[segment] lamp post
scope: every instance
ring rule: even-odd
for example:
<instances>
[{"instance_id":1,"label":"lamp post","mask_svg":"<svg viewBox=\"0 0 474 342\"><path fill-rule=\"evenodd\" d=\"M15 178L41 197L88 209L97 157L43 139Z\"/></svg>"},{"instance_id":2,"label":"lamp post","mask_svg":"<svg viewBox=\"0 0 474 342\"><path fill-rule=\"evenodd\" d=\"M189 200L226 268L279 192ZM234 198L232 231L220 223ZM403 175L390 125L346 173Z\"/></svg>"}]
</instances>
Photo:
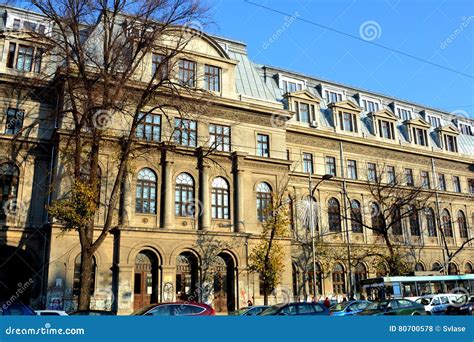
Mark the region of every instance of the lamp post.
<instances>
[{"instance_id":1,"label":"lamp post","mask_svg":"<svg viewBox=\"0 0 474 342\"><path fill-rule=\"evenodd\" d=\"M313 215L313 195L318 186L324 181L330 179L334 176L330 174L323 175L319 182L313 187L312 184L312 176L310 171L309 173L309 182L308 187L310 196L309 201L309 214L310 226L312 245L312 255L313 277L313 295L316 295L316 277L317 273L316 268L315 243L315 227Z\"/></svg>"}]
</instances>

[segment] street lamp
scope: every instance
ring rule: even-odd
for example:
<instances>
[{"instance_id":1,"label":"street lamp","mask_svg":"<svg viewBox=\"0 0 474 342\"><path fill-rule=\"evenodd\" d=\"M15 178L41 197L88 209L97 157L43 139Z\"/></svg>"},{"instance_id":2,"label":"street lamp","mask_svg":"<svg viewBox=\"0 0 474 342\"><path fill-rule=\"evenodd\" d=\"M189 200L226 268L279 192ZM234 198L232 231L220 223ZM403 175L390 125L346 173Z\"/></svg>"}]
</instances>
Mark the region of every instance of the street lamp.
<instances>
[{"instance_id":1,"label":"street lamp","mask_svg":"<svg viewBox=\"0 0 474 342\"><path fill-rule=\"evenodd\" d=\"M309 182L308 187L310 196L309 201L309 213L310 225L312 245L312 253L313 275L313 295L316 295L316 267L315 244L315 226L313 216L313 197L314 193L317 188L323 181L330 180L334 176L330 174L326 174L322 176L318 183L313 187L312 184L312 176L310 171L309 173Z\"/></svg>"}]
</instances>

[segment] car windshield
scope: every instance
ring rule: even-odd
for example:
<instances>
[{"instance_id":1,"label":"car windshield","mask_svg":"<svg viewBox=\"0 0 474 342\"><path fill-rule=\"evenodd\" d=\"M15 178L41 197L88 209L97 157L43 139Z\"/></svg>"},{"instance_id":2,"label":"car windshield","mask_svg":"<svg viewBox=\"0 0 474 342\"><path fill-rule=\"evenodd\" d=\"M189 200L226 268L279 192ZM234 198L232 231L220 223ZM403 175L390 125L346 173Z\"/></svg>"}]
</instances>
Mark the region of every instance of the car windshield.
<instances>
[{"instance_id":1,"label":"car windshield","mask_svg":"<svg viewBox=\"0 0 474 342\"><path fill-rule=\"evenodd\" d=\"M381 301L379 302L374 302L370 304L366 307L366 310L384 310L387 306L389 303L389 301Z\"/></svg>"},{"instance_id":2,"label":"car windshield","mask_svg":"<svg viewBox=\"0 0 474 342\"><path fill-rule=\"evenodd\" d=\"M331 307L330 306L330 311L341 311L345 309L350 303L351 302L347 302L343 303L340 303L336 304Z\"/></svg>"},{"instance_id":3,"label":"car windshield","mask_svg":"<svg viewBox=\"0 0 474 342\"><path fill-rule=\"evenodd\" d=\"M242 308L233 312L232 314L237 315L242 315L248 311L249 309L249 307L245 307L243 308Z\"/></svg>"},{"instance_id":4,"label":"car windshield","mask_svg":"<svg viewBox=\"0 0 474 342\"><path fill-rule=\"evenodd\" d=\"M260 315L273 315L277 313L285 304L278 304L280 305L275 305L270 307L266 309L262 312L261 311Z\"/></svg>"},{"instance_id":5,"label":"car windshield","mask_svg":"<svg viewBox=\"0 0 474 342\"><path fill-rule=\"evenodd\" d=\"M418 298L415 302L419 304L425 305L429 305L431 301L431 298Z\"/></svg>"},{"instance_id":6,"label":"car windshield","mask_svg":"<svg viewBox=\"0 0 474 342\"><path fill-rule=\"evenodd\" d=\"M154 305L149 305L144 307L143 307L133 312L131 315L143 315L148 311L154 307L156 306Z\"/></svg>"}]
</instances>

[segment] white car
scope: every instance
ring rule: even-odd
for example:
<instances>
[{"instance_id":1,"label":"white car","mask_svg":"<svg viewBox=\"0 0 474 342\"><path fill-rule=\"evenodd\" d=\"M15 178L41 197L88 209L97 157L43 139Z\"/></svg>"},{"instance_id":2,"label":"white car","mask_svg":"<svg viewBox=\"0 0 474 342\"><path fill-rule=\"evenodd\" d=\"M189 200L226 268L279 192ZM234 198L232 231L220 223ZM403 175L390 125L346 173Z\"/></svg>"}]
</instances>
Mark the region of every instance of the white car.
<instances>
[{"instance_id":1,"label":"white car","mask_svg":"<svg viewBox=\"0 0 474 342\"><path fill-rule=\"evenodd\" d=\"M36 310L35 309L36 315L41 316L68 316L68 315L65 311L59 310Z\"/></svg>"},{"instance_id":2,"label":"white car","mask_svg":"<svg viewBox=\"0 0 474 342\"><path fill-rule=\"evenodd\" d=\"M435 315L445 314L447 308L450 302L455 302L459 296L459 295L448 293L450 294L444 294L426 295L419 298L414 301L425 306L425 310L428 314Z\"/></svg>"}]
</instances>

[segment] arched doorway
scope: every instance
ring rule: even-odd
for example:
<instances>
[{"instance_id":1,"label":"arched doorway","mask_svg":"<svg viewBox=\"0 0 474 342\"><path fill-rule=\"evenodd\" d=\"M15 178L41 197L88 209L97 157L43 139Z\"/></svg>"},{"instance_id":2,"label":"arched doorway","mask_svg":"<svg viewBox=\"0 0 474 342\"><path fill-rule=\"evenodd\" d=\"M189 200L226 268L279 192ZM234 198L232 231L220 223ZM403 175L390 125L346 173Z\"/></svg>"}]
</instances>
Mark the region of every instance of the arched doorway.
<instances>
[{"instance_id":1,"label":"arched doorway","mask_svg":"<svg viewBox=\"0 0 474 342\"><path fill-rule=\"evenodd\" d=\"M212 268L213 292L214 296L213 301L213 308L218 312L228 312L236 310L235 299L235 263L233 258L228 253L220 253L215 259Z\"/></svg>"},{"instance_id":2,"label":"arched doorway","mask_svg":"<svg viewBox=\"0 0 474 342\"><path fill-rule=\"evenodd\" d=\"M184 252L177 256L176 265L176 299L179 301L199 301L199 294L197 290L198 280L198 261L197 256L190 252Z\"/></svg>"},{"instance_id":3,"label":"arched doorway","mask_svg":"<svg viewBox=\"0 0 474 342\"><path fill-rule=\"evenodd\" d=\"M159 298L159 270L160 272L158 256L150 250L144 250L137 254L135 261L134 282L134 308L135 310L147 305L158 302Z\"/></svg>"},{"instance_id":4,"label":"arched doorway","mask_svg":"<svg viewBox=\"0 0 474 342\"><path fill-rule=\"evenodd\" d=\"M30 302L31 292L33 283L29 280L34 277L34 273L33 269L35 264L29 253L21 249L10 246L0 246L0 300L11 300L21 302L28 305Z\"/></svg>"}]
</instances>

